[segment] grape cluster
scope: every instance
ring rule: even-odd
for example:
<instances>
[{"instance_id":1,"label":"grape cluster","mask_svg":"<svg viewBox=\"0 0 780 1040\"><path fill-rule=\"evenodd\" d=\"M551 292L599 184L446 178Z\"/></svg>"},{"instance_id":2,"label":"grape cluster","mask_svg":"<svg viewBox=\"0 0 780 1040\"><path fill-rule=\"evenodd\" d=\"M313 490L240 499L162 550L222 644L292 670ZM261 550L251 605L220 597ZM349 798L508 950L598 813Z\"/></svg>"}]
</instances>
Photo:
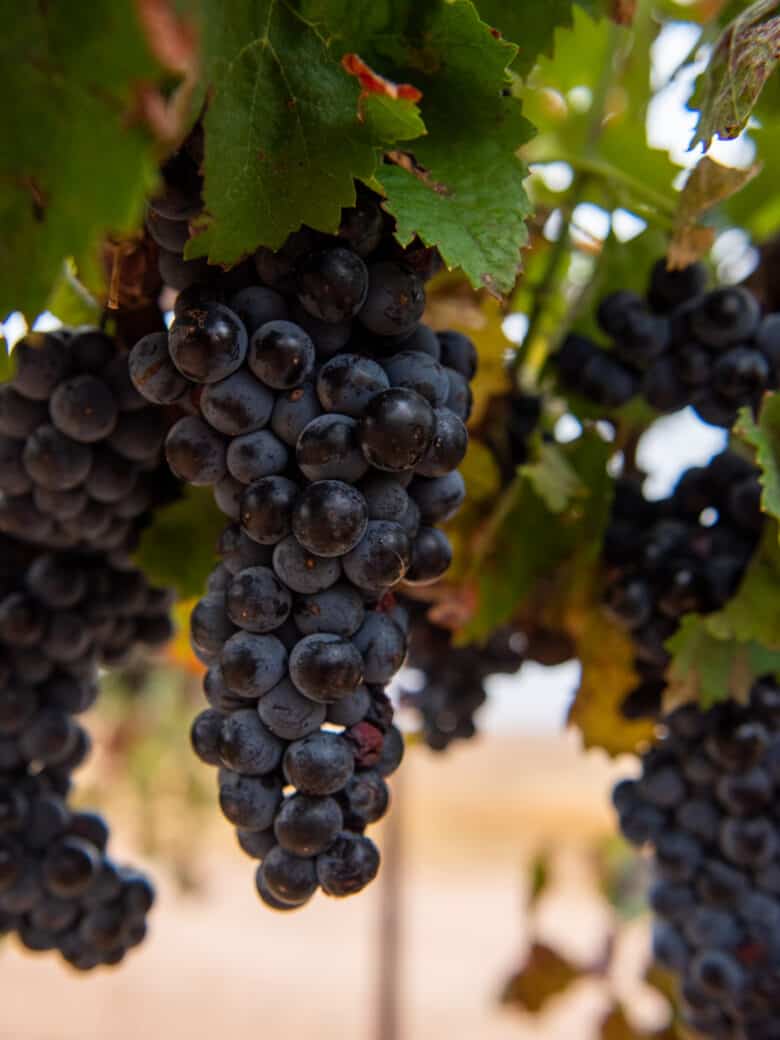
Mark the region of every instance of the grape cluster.
<instances>
[{"instance_id":1,"label":"grape cluster","mask_svg":"<svg viewBox=\"0 0 780 1040\"><path fill-rule=\"evenodd\" d=\"M113 551L129 549L140 518L171 493L169 478L159 464L168 421L162 411L149 405L130 382L126 355L121 354L114 339L95 328L32 332L14 346L14 378L0 386L0 531L46 547Z\"/></svg>"},{"instance_id":2,"label":"grape cluster","mask_svg":"<svg viewBox=\"0 0 780 1040\"><path fill-rule=\"evenodd\" d=\"M629 718L655 716L660 709L669 655L664 642L675 633L683 614L693 612L705 614L722 608L736 590L756 548L762 529L758 472L750 462L728 450L714 457L706 466L687 469L669 497L659 501L647 501L637 483L627 478L617 483L612 515L605 539L604 558L607 568L606 606L611 614L632 633L636 654L636 667L643 681L623 701L622 712Z\"/></svg>"},{"instance_id":3,"label":"grape cluster","mask_svg":"<svg viewBox=\"0 0 780 1040\"><path fill-rule=\"evenodd\" d=\"M130 376L139 392L156 405L179 404L190 410L168 432L164 451L174 475L195 485L212 486L217 504L231 522L220 539L221 560L191 618L192 647L208 668L204 686L210 707L194 721L193 743L202 760L220 767L220 803L225 816L238 827L242 847L261 861L256 882L263 901L280 909L304 904L319 885L331 896L356 892L376 875L379 853L362 831L386 811L388 795L383 777L397 767L403 747L384 691L406 654L406 617L391 593L398 586L430 584L443 574L451 559L450 543L436 525L452 516L464 498L464 481L456 469L465 454L476 352L469 338L454 332L437 333L420 322L432 260L429 250L398 248L376 199L363 191L353 209L345 211L338 236L325 236L304 227L276 253L259 249L252 268L225 273L200 264L198 279L167 278L179 290L170 331L141 338L130 354ZM170 221L184 182L177 171L166 179L165 201L151 203L151 212ZM194 180L185 194L197 205Z\"/></svg>"},{"instance_id":4,"label":"grape cluster","mask_svg":"<svg viewBox=\"0 0 780 1040\"><path fill-rule=\"evenodd\" d=\"M587 337L575 334L568 336L556 358L563 385L606 408L621 407L639 393L652 408L665 414L692 405L704 422L730 429L741 406L757 408L764 391L777 388L780 377L780 314L763 315L755 297L742 287L721 287L706 293L706 271L697 264L676 272L667 270L664 259L654 265L645 299L630 291L618 291L602 299L596 317L603 332L611 339L611 349L605 350Z\"/></svg>"},{"instance_id":5,"label":"grape cluster","mask_svg":"<svg viewBox=\"0 0 780 1040\"><path fill-rule=\"evenodd\" d=\"M485 645L453 646L451 632L434 624L429 618L427 605L410 603L411 619L407 665L422 673L422 686L413 692L405 691L401 702L418 712L422 723L422 735L427 745L434 751L444 751L454 740L471 738L476 734L474 715L486 700L485 680L492 674L515 674L522 666L527 639L510 627L496 631Z\"/></svg>"},{"instance_id":6,"label":"grape cluster","mask_svg":"<svg viewBox=\"0 0 780 1040\"><path fill-rule=\"evenodd\" d=\"M663 738L643 755L641 778L619 782L612 796L625 837L635 845L651 847L656 877L650 892L650 903L657 917L654 934L654 955L661 964L680 976L684 1011L691 1026L714 1040L769 1040L780 1035L780 757L780 688L774 678L764 677L754 684L747 706L728 700L704 712L691 703L663 718Z\"/></svg>"},{"instance_id":7,"label":"grape cluster","mask_svg":"<svg viewBox=\"0 0 780 1040\"><path fill-rule=\"evenodd\" d=\"M131 384L127 360L113 339L95 328L29 334L13 348L14 377L0 389L0 933L15 933L29 950L58 950L68 963L81 970L118 963L144 936L154 893L149 882L134 870L117 866L107 855L108 827L98 815L75 811L68 805L72 774L90 753L89 735L76 719L93 705L97 696L99 667L123 663L135 646L158 647L171 636L169 592L151 587L129 557L151 508L173 497L172 478L160 463L167 420L158 409L151 408Z\"/></svg>"},{"instance_id":8,"label":"grape cluster","mask_svg":"<svg viewBox=\"0 0 780 1040\"><path fill-rule=\"evenodd\" d=\"M157 647L170 636L169 594L149 586L141 573L127 563L122 569L103 554L41 548L0 535L0 807L0 932L15 932L28 950L58 950L70 964L82 970L119 963L127 950L142 940L154 894L148 881L135 871L117 867L107 856L108 827L98 815L73 811L68 805L72 774L90 752L89 734L74 718L92 707L98 692L98 666L119 663L137 643Z\"/></svg>"},{"instance_id":9,"label":"grape cluster","mask_svg":"<svg viewBox=\"0 0 780 1040\"><path fill-rule=\"evenodd\" d=\"M27 950L39 952L57 950L72 967L84 971L120 963L128 950L142 942L147 930L146 918L154 900L154 890L146 877L133 869L117 865L106 853L109 836L108 826L99 814L71 809L60 791L59 779L46 769L36 773L0 770L0 935L16 934Z\"/></svg>"}]
</instances>

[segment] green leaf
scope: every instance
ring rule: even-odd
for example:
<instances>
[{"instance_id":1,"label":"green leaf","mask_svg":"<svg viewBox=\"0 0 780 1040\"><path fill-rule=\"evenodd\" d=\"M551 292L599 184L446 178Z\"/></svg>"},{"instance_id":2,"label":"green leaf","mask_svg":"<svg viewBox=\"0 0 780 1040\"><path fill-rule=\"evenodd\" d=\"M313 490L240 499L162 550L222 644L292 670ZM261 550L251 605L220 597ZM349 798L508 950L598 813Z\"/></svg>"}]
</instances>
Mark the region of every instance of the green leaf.
<instances>
[{"instance_id":1,"label":"green leaf","mask_svg":"<svg viewBox=\"0 0 780 1040\"><path fill-rule=\"evenodd\" d=\"M700 113L691 148L701 142L706 150L715 136L726 140L736 138L744 128L766 82L774 70L780 54L780 17L778 0L757 0L725 29L714 48L706 69L699 77L694 95L688 105Z\"/></svg>"},{"instance_id":2,"label":"green leaf","mask_svg":"<svg viewBox=\"0 0 780 1040\"><path fill-rule=\"evenodd\" d=\"M704 709L730 697L744 702L755 679L760 675L780 671L780 649L769 648L754 640L722 639L714 635L708 618L691 614L684 616L678 632L665 643L673 657L667 673L668 685L666 696L670 705L696 700Z\"/></svg>"},{"instance_id":3,"label":"green leaf","mask_svg":"<svg viewBox=\"0 0 780 1040\"><path fill-rule=\"evenodd\" d=\"M525 76L533 67L540 54L552 55L554 31L559 26L571 27L573 0L538 0L509 4L502 0L475 0L481 19L501 32L504 38L517 46L518 52L511 69L521 76Z\"/></svg>"},{"instance_id":4,"label":"green leaf","mask_svg":"<svg viewBox=\"0 0 780 1040\"><path fill-rule=\"evenodd\" d=\"M777 609L777 597L780 586L780 542L778 538L778 526L776 520L767 520L759 549L754 556L736 593L720 611L706 616L705 625L708 631L717 638L748 642L754 641L771 648L780 648L780 613Z\"/></svg>"},{"instance_id":5,"label":"green leaf","mask_svg":"<svg viewBox=\"0 0 780 1040\"><path fill-rule=\"evenodd\" d=\"M739 416L734 432L756 450L756 459L761 470L760 479L762 487L762 510L775 518L780 518L780 393L765 394L757 424L754 419L751 410L746 407L740 410Z\"/></svg>"},{"instance_id":6,"label":"green leaf","mask_svg":"<svg viewBox=\"0 0 780 1040\"><path fill-rule=\"evenodd\" d=\"M0 383L10 380L13 376L13 363L11 354L7 342L4 337L0 336Z\"/></svg>"},{"instance_id":7,"label":"green leaf","mask_svg":"<svg viewBox=\"0 0 780 1040\"><path fill-rule=\"evenodd\" d=\"M204 590L207 577L214 565L217 540L225 524L224 516L218 510L208 489L190 487L185 490L182 498L163 509L156 511L152 523L144 531L134 559L153 584L175 588L179 597L183 599L201 595Z\"/></svg>"},{"instance_id":8,"label":"green leaf","mask_svg":"<svg viewBox=\"0 0 780 1040\"><path fill-rule=\"evenodd\" d=\"M538 492L525 466L497 502L483 532L481 549L473 557L471 576L478 589L478 610L459 634L459 642L482 641L515 614L541 578L552 575L556 568L575 553L598 555L603 530L610 508L610 480L605 468L609 447L595 435L586 435L566 447L564 460L577 477L577 486L563 509L555 513Z\"/></svg>"},{"instance_id":9,"label":"green leaf","mask_svg":"<svg viewBox=\"0 0 780 1040\"><path fill-rule=\"evenodd\" d=\"M303 223L330 233L337 229L342 208L355 203L354 179L371 180L385 148L420 135L425 129L415 105L411 101L368 98L361 104L359 83L344 70L319 33L283 0L245 0L227 5L220 0L205 0L204 60L215 90L206 116L205 193L206 215L196 236L188 242L187 257L206 255L212 263L231 265L261 245L276 248Z\"/></svg>"},{"instance_id":10,"label":"green leaf","mask_svg":"<svg viewBox=\"0 0 780 1040\"><path fill-rule=\"evenodd\" d=\"M474 285L508 293L515 281L520 263L520 250L527 240L525 221L532 209L523 185L528 170L515 153L532 135L532 127L522 115L519 100L502 92L508 83L507 68L516 56L516 48L495 38L485 24L479 21L471 2L458 1L423 6L412 31L400 46L386 47L396 66L395 79L405 79L404 70L423 94L420 108L428 133L414 143L414 166L385 166L376 175L387 197L386 208L396 217L400 241L409 242L416 233L428 245L436 244L448 265L461 267Z\"/></svg>"},{"instance_id":11,"label":"green leaf","mask_svg":"<svg viewBox=\"0 0 780 1040\"><path fill-rule=\"evenodd\" d=\"M152 86L160 80L160 70L151 57L131 0L99 0L78 6L59 0L44 4L6 4L1 49L4 83L0 98L0 133L6 145L0 157L0 317L18 308L31 320L43 309L66 256L72 256L79 268L100 284L98 245L107 232L126 233L140 223L144 197L154 182L156 166L152 135L132 118L141 85Z\"/></svg>"},{"instance_id":12,"label":"green leaf","mask_svg":"<svg viewBox=\"0 0 780 1040\"><path fill-rule=\"evenodd\" d=\"M86 324L96 324L99 320L101 309L97 301L85 286L80 283L76 275L75 266L71 260L67 260L63 263L59 278L55 283L46 305L46 310L53 314L66 325L75 326Z\"/></svg>"},{"instance_id":13,"label":"green leaf","mask_svg":"<svg viewBox=\"0 0 780 1040\"><path fill-rule=\"evenodd\" d=\"M584 490L577 474L565 457L559 445L543 442L539 448L537 461L523 467L523 471L537 494L543 500L550 511L557 514L563 512L570 504L574 496Z\"/></svg>"}]
</instances>

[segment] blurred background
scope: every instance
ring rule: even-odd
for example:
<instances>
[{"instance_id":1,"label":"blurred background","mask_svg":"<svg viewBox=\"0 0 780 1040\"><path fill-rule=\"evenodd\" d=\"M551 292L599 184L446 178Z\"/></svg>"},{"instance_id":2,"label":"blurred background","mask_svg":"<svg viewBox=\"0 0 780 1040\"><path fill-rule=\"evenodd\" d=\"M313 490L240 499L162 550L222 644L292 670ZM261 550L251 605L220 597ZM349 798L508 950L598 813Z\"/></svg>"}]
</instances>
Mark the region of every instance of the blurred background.
<instances>
[{"instance_id":1,"label":"blurred background","mask_svg":"<svg viewBox=\"0 0 780 1040\"><path fill-rule=\"evenodd\" d=\"M0 1040L131 1040L182 1033L190 1040L211 1040L217 1031L234 1040L263 1036L351 1040L430 1040L463 1036L480 1040L626 1040L640 1036L673 1037L661 979L646 976L648 921L641 904L642 865L616 840L608 793L615 778L635 769L631 759L610 760L603 752L582 752L577 735L564 727L578 675L575 662L551 668L526 663L520 675L491 679L488 702L477 716L479 736L436 754L410 736L404 766L391 781L395 808L375 833L385 864L379 880L358 898L339 902L320 895L299 914L275 915L258 904L252 869L217 809L212 775L190 753L189 722L202 705L198 674L183 635L166 659L107 678L105 695L86 723L95 737L95 752L79 779L78 802L105 812L112 822L114 855L149 869L160 890L148 940L118 971L101 971L87 981L51 957L32 957L10 940L0 945ZM674 16L655 37L646 103L648 143L682 169L699 157L684 151L695 117L683 107L705 57L675 74L699 40L700 26L684 21L686 5L669 2ZM572 173L569 164L544 158L544 145L589 107L596 49L581 45L582 74L568 91L539 90L534 121L543 129L532 183L547 215L536 244L540 257L557 240ZM723 435L686 412L659 421L643 438L637 454L653 495L665 495L685 467L705 462L722 447ZM607 243L620 245L644 233L644 221L596 195L573 210L572 276ZM757 258L747 233L720 227L713 252L720 278L734 282L748 275ZM748 166L756 153L749 133L735 142L716 144L715 157L734 166ZM504 319L501 353L524 340L529 324L522 312ZM1 330L10 343L24 330L14 318ZM608 32L578 21L574 34ZM551 83L557 68L549 61L543 71ZM555 435L567 439L565 414ZM525 308L521 284L516 306Z\"/></svg>"}]
</instances>

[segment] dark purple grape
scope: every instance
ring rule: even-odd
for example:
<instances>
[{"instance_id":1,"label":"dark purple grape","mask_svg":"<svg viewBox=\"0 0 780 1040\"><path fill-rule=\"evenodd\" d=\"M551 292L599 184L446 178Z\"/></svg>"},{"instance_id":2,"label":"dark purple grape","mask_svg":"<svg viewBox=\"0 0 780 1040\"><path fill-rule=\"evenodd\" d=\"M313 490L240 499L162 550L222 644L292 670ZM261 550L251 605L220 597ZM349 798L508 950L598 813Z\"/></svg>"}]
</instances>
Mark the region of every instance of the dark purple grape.
<instances>
[{"instance_id":1,"label":"dark purple grape","mask_svg":"<svg viewBox=\"0 0 780 1040\"><path fill-rule=\"evenodd\" d=\"M251 370L266 385L278 390L288 390L302 385L313 371L315 360L315 347L307 333L299 326L287 321L272 321L263 325L253 334L249 348L248 363Z\"/></svg>"},{"instance_id":2,"label":"dark purple grape","mask_svg":"<svg viewBox=\"0 0 780 1040\"><path fill-rule=\"evenodd\" d=\"M318 252L310 253L301 258L296 266L297 295L302 306L315 317L324 321L337 323L353 317L365 303L368 290L368 273L362 259L350 249L336 247Z\"/></svg>"},{"instance_id":3,"label":"dark purple grape","mask_svg":"<svg viewBox=\"0 0 780 1040\"><path fill-rule=\"evenodd\" d=\"M170 357L180 373L188 379L198 383L213 383L223 380L239 368L247 355L248 343L247 331L238 316L225 305L213 303L178 314L170 331L169 344Z\"/></svg>"}]
</instances>

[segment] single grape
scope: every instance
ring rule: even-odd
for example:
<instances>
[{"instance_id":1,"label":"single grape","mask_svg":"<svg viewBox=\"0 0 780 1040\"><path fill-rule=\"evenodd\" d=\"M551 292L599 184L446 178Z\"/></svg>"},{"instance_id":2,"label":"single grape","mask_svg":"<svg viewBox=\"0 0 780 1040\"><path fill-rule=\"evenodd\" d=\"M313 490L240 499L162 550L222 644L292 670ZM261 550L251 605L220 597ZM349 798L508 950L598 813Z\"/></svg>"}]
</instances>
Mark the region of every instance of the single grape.
<instances>
[{"instance_id":1,"label":"single grape","mask_svg":"<svg viewBox=\"0 0 780 1040\"><path fill-rule=\"evenodd\" d=\"M426 477L439 477L444 476L456 469L465 456L468 444L468 433L462 421L448 408L436 408L435 413L435 427L431 445L422 461L416 467L416 473Z\"/></svg>"},{"instance_id":2,"label":"single grape","mask_svg":"<svg viewBox=\"0 0 780 1040\"><path fill-rule=\"evenodd\" d=\"M237 315L223 304L213 303L179 313L170 331L169 342L170 357L179 372L189 380L199 383L212 383L221 381L240 368L247 354L248 346L247 330Z\"/></svg>"},{"instance_id":3,"label":"single grape","mask_svg":"<svg viewBox=\"0 0 780 1040\"><path fill-rule=\"evenodd\" d=\"M279 474L285 469L288 459L288 451L284 444L268 430L260 430L234 437L230 442L226 454L227 467L232 476L243 484L247 485L263 478Z\"/></svg>"},{"instance_id":4,"label":"single grape","mask_svg":"<svg viewBox=\"0 0 780 1040\"><path fill-rule=\"evenodd\" d=\"M452 560L452 548L446 535L436 527L422 527L411 544L411 562L404 576L406 582L413 585L426 585L436 581L447 571Z\"/></svg>"},{"instance_id":5,"label":"single grape","mask_svg":"<svg viewBox=\"0 0 780 1040\"><path fill-rule=\"evenodd\" d=\"M313 382L304 382L303 385L276 395L271 421L271 430L286 444L294 448L303 429L322 412Z\"/></svg>"},{"instance_id":6,"label":"single grape","mask_svg":"<svg viewBox=\"0 0 780 1040\"><path fill-rule=\"evenodd\" d=\"M347 483L355 483L368 471L368 463L364 457L360 447L356 420L346 415L330 413L312 420L303 430L296 445L296 460L300 469L309 480L341 480Z\"/></svg>"},{"instance_id":7,"label":"single grape","mask_svg":"<svg viewBox=\"0 0 780 1040\"><path fill-rule=\"evenodd\" d=\"M402 631L389 615L375 611L367 613L365 621L353 638L353 642L363 659L365 681L369 683L386 684L400 668L406 654L406 640Z\"/></svg>"},{"instance_id":8,"label":"single grape","mask_svg":"<svg viewBox=\"0 0 780 1040\"><path fill-rule=\"evenodd\" d=\"M200 407L203 418L220 433L233 437L261 429L267 425L273 412L275 400L274 394L246 368L241 368L225 379L205 386L200 399Z\"/></svg>"},{"instance_id":9,"label":"single grape","mask_svg":"<svg viewBox=\"0 0 780 1040\"><path fill-rule=\"evenodd\" d=\"M326 894L337 897L341 897L353 894L361 890L376 877L379 866L379 853L373 842L364 836L345 831L341 833L332 845L316 858L316 873L319 883Z\"/></svg>"},{"instance_id":10,"label":"single grape","mask_svg":"<svg viewBox=\"0 0 780 1040\"><path fill-rule=\"evenodd\" d=\"M433 525L447 520L457 512L465 498L465 483L459 471L454 471L446 476L434 478L416 478L409 487L409 494L419 508L421 520L425 525Z\"/></svg>"},{"instance_id":11,"label":"single grape","mask_svg":"<svg viewBox=\"0 0 780 1040\"><path fill-rule=\"evenodd\" d=\"M23 454L24 465L31 478L40 486L51 491L65 491L73 489L83 483L89 472L92 462L92 451L89 445L76 442L49 424L39 427L26 441Z\"/></svg>"},{"instance_id":12,"label":"single grape","mask_svg":"<svg viewBox=\"0 0 780 1040\"><path fill-rule=\"evenodd\" d=\"M171 427L165 442L166 458L171 469L176 476L196 486L208 486L216 483L226 474L226 443L224 438L218 434L200 418L196 416L184 416Z\"/></svg>"},{"instance_id":13,"label":"single grape","mask_svg":"<svg viewBox=\"0 0 780 1040\"><path fill-rule=\"evenodd\" d=\"M404 576L411 561L411 547L409 539L401 526L390 521L369 521L364 536L358 544L343 557L342 564L345 574L354 585L367 592L380 594L385 590L398 583Z\"/></svg>"},{"instance_id":14,"label":"single grape","mask_svg":"<svg viewBox=\"0 0 780 1040\"><path fill-rule=\"evenodd\" d=\"M236 625L251 632L260 633L270 632L284 622L290 613L292 602L291 594L285 585L281 583L273 571L266 567L252 567L241 571L233 578L227 591L226 602L228 616Z\"/></svg>"},{"instance_id":15,"label":"single grape","mask_svg":"<svg viewBox=\"0 0 780 1040\"><path fill-rule=\"evenodd\" d=\"M0 386L0 433L4 436L23 440L32 434L38 426L48 422L48 408L46 403L42 401L36 401L23 396L11 383L5 383Z\"/></svg>"},{"instance_id":16,"label":"single grape","mask_svg":"<svg viewBox=\"0 0 780 1040\"><path fill-rule=\"evenodd\" d=\"M368 272L361 258L349 248L336 247L308 254L301 258L296 266L296 278L298 299L304 308L316 318L329 322L341 322L355 315L364 304L368 291Z\"/></svg>"},{"instance_id":17,"label":"single grape","mask_svg":"<svg viewBox=\"0 0 780 1040\"><path fill-rule=\"evenodd\" d=\"M275 545L285 539L291 530L293 523L294 509L299 497L299 487L292 481L282 476L270 476L255 482L244 491L240 505L240 518L242 531L253 541L265 545Z\"/></svg>"},{"instance_id":18,"label":"single grape","mask_svg":"<svg viewBox=\"0 0 780 1040\"><path fill-rule=\"evenodd\" d=\"M280 846L289 852L305 857L315 856L329 847L342 829L343 823L342 811L337 801L330 797L314 797L298 793L285 799L278 812L274 824L275 835Z\"/></svg>"},{"instance_id":19,"label":"single grape","mask_svg":"<svg viewBox=\"0 0 780 1040\"><path fill-rule=\"evenodd\" d=\"M368 271L369 283L367 296L358 316L361 323L371 332L379 336L401 336L410 334L421 317L425 306L425 293L423 281L409 266L393 261L384 261L370 265Z\"/></svg>"},{"instance_id":20,"label":"single grape","mask_svg":"<svg viewBox=\"0 0 780 1040\"><path fill-rule=\"evenodd\" d=\"M426 399L433 408L442 408L446 403L450 389L449 379L442 365L428 354L409 350L396 354L385 363L384 368L391 386L403 388L414 391Z\"/></svg>"},{"instance_id":21,"label":"single grape","mask_svg":"<svg viewBox=\"0 0 780 1040\"><path fill-rule=\"evenodd\" d=\"M368 521L366 502L358 490L348 484L334 480L317 481L305 489L293 507L292 532L303 547L318 556L329 557L341 556L357 544L365 532Z\"/></svg>"},{"instance_id":22,"label":"single grape","mask_svg":"<svg viewBox=\"0 0 780 1040\"><path fill-rule=\"evenodd\" d=\"M301 635L309 635L321 632L331 633L346 638L352 635L360 628L365 616L365 610L361 595L347 584L341 583L321 592L297 598L294 604L292 617Z\"/></svg>"},{"instance_id":23,"label":"single grape","mask_svg":"<svg viewBox=\"0 0 780 1040\"><path fill-rule=\"evenodd\" d=\"M326 717L326 707L301 694L288 678L283 678L276 686L261 698L257 706L257 712L261 720L271 733L286 741L296 741L318 732Z\"/></svg>"},{"instance_id":24,"label":"single grape","mask_svg":"<svg viewBox=\"0 0 780 1040\"><path fill-rule=\"evenodd\" d=\"M229 301L230 309L240 318L250 338L259 327L270 321L287 320L288 316L288 306L283 296L274 290L266 287L258 286L250 286L240 290L231 297Z\"/></svg>"},{"instance_id":25,"label":"single grape","mask_svg":"<svg viewBox=\"0 0 780 1040\"><path fill-rule=\"evenodd\" d=\"M299 326L287 321L272 321L262 325L253 335L249 347L248 363L251 370L267 386L280 390L288 390L302 385L313 371L315 360L315 347L307 333Z\"/></svg>"},{"instance_id":26,"label":"single grape","mask_svg":"<svg viewBox=\"0 0 780 1040\"><path fill-rule=\"evenodd\" d=\"M219 772L219 796L220 808L227 819L236 826L246 830L263 831L271 827L279 804L282 798L281 782L275 773L261 776L247 776L222 768Z\"/></svg>"},{"instance_id":27,"label":"single grape","mask_svg":"<svg viewBox=\"0 0 780 1040\"><path fill-rule=\"evenodd\" d=\"M337 733L317 732L296 741L288 748L284 758L284 770L287 780L303 793L313 795L323 795L332 794L344 787L354 771L354 758L349 743Z\"/></svg>"},{"instance_id":28,"label":"single grape","mask_svg":"<svg viewBox=\"0 0 780 1040\"><path fill-rule=\"evenodd\" d=\"M261 697L278 684L286 674L287 652L279 639L271 635L261 635L241 630L226 640L220 654L220 662L223 679L230 692L240 697L255 699Z\"/></svg>"},{"instance_id":29,"label":"single grape","mask_svg":"<svg viewBox=\"0 0 780 1040\"><path fill-rule=\"evenodd\" d=\"M335 584L341 575L341 566L338 559L318 557L304 549L293 535L289 535L276 545L273 552L273 568L278 576L293 592L311 595L321 592Z\"/></svg>"},{"instance_id":30,"label":"single grape","mask_svg":"<svg viewBox=\"0 0 780 1040\"><path fill-rule=\"evenodd\" d=\"M318 375L316 387L319 400L326 411L339 413L357 418L362 415L367 405L374 395L389 388L390 384L387 373L377 362L358 354L341 353L324 364Z\"/></svg>"},{"instance_id":31,"label":"single grape","mask_svg":"<svg viewBox=\"0 0 780 1040\"><path fill-rule=\"evenodd\" d=\"M441 350L441 363L448 368L456 370L469 382L473 379L476 373L478 360L476 348L471 340L462 333L454 331L447 331L437 334Z\"/></svg>"},{"instance_id":32,"label":"single grape","mask_svg":"<svg viewBox=\"0 0 780 1040\"><path fill-rule=\"evenodd\" d=\"M280 740L265 727L254 709L248 708L231 714L222 720L218 742L219 757L224 765L235 772L243 775L258 776L270 773L280 764L284 747Z\"/></svg>"},{"instance_id":33,"label":"single grape","mask_svg":"<svg viewBox=\"0 0 780 1040\"><path fill-rule=\"evenodd\" d=\"M699 341L712 349L720 350L751 338L758 328L761 317L761 311L755 297L747 290L740 287L731 286L718 289L708 293L699 300L691 311L688 319L692 332Z\"/></svg>"},{"instance_id":34,"label":"single grape","mask_svg":"<svg viewBox=\"0 0 780 1040\"><path fill-rule=\"evenodd\" d=\"M277 845L266 855L262 867L262 877L269 893L277 900L284 904L300 905L308 900L317 889L318 883L314 859L298 857Z\"/></svg>"},{"instance_id":35,"label":"single grape","mask_svg":"<svg viewBox=\"0 0 780 1040\"><path fill-rule=\"evenodd\" d=\"M169 353L167 332L157 332L148 334L138 341L131 351L128 360L129 372L133 385L146 400L159 405L173 403L183 398L192 384L174 366Z\"/></svg>"},{"instance_id":36,"label":"single grape","mask_svg":"<svg viewBox=\"0 0 780 1040\"><path fill-rule=\"evenodd\" d=\"M12 495L24 495L32 489L32 480L25 467L23 458L24 446L22 441L0 435L0 485L5 493Z\"/></svg>"},{"instance_id":37,"label":"single grape","mask_svg":"<svg viewBox=\"0 0 780 1040\"><path fill-rule=\"evenodd\" d=\"M361 683L363 676L363 661L360 653L353 642L332 634L319 633L303 637L291 651L289 664L290 678L301 693L313 700L323 703L335 701L353 692Z\"/></svg>"},{"instance_id":38,"label":"single grape","mask_svg":"<svg viewBox=\"0 0 780 1040\"><path fill-rule=\"evenodd\" d=\"M429 403L415 391L401 388L392 388L373 397L366 409L360 424L360 443L367 460L378 469L394 472L413 468L424 458L432 443L436 424L435 414Z\"/></svg>"},{"instance_id":39,"label":"single grape","mask_svg":"<svg viewBox=\"0 0 780 1040\"><path fill-rule=\"evenodd\" d=\"M65 342L57 333L30 332L16 344L13 353L15 367L13 382L14 390L26 398L37 401L48 402L57 386L67 377L71 368L71 358Z\"/></svg>"}]
</instances>

